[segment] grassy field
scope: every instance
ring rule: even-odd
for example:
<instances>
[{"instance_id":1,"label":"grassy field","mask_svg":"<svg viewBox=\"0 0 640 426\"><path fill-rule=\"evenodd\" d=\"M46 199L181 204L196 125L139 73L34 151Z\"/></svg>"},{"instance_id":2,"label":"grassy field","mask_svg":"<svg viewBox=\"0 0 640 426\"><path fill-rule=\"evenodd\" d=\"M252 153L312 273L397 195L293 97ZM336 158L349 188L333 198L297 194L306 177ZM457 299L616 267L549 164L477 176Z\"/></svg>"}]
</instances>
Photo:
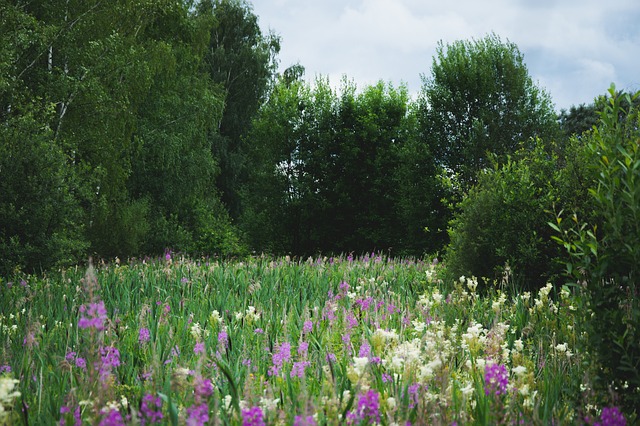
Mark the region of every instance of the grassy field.
<instances>
[{"instance_id":1,"label":"grassy field","mask_svg":"<svg viewBox=\"0 0 640 426\"><path fill-rule=\"evenodd\" d=\"M348 257L301 260L261 258L230 262L185 259L168 253L164 258L96 265L45 276L28 276L0 280L0 424L143 424L283 425L564 424L625 424L617 408L591 389L594 366L586 348L581 326L587 307L569 288L550 284L536 293L506 294L509 277L480 294L476 279L462 277L452 282L443 281L443 267L435 262L388 258L374 254L356 259Z\"/></svg>"}]
</instances>

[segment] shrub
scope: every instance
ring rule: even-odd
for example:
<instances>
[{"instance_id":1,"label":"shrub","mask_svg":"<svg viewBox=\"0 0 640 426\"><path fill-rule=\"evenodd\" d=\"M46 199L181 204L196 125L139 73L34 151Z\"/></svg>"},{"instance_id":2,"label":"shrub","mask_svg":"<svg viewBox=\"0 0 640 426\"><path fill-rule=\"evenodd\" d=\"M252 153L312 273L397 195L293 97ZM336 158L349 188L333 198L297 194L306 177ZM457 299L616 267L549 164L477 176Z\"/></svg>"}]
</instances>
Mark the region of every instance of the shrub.
<instances>
[{"instance_id":1,"label":"shrub","mask_svg":"<svg viewBox=\"0 0 640 426\"><path fill-rule=\"evenodd\" d=\"M640 96L640 92L633 97L618 95L612 86L600 113L600 124L587 136L584 149L594 176L589 191L593 201L594 210L585 212L591 223L583 222L575 213L569 226L560 215L552 226L558 234L555 238L567 251L566 273L587 291L590 300L591 312L588 316L588 330L592 345L597 351L602 368L598 383L603 387L611 387L621 394L625 406L630 410L640 406L640 333L636 330L640 319L640 301L638 287L640 271L640 111L632 102Z\"/></svg>"},{"instance_id":2,"label":"shrub","mask_svg":"<svg viewBox=\"0 0 640 426\"><path fill-rule=\"evenodd\" d=\"M464 275L495 279L503 273L505 265L509 265L514 274L515 282L527 288L536 288L544 284L553 272L552 260L559 252L550 239L551 231L547 225L549 212L552 208L555 198L552 177L557 164L557 158L547 152L539 139L532 151L520 151L501 166L496 166L480 175L478 183L460 203L460 210L450 225L449 233L451 240L446 253L447 264L454 277Z\"/></svg>"}]
</instances>

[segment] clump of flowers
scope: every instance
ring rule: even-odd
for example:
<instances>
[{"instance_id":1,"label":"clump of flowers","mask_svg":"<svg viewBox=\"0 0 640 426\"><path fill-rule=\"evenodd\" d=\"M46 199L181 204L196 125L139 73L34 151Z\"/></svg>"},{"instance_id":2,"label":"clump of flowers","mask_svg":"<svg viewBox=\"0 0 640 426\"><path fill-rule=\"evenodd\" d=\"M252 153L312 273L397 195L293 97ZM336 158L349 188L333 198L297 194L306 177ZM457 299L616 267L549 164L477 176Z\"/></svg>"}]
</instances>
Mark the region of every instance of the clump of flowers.
<instances>
[{"instance_id":1,"label":"clump of flowers","mask_svg":"<svg viewBox=\"0 0 640 426\"><path fill-rule=\"evenodd\" d=\"M278 375L285 362L289 362L291 359L291 344L287 342L283 342L278 348L276 352L272 356L272 360L273 364L270 368L268 372L269 376L274 376Z\"/></svg>"},{"instance_id":2,"label":"clump of flowers","mask_svg":"<svg viewBox=\"0 0 640 426\"><path fill-rule=\"evenodd\" d=\"M143 344L149 342L151 337L150 334L150 330L147 328L142 327L144 328L140 328L139 332L139 336L138 339L140 344Z\"/></svg>"},{"instance_id":3,"label":"clump of flowers","mask_svg":"<svg viewBox=\"0 0 640 426\"><path fill-rule=\"evenodd\" d=\"M619 411L618 407L604 407L602 411L599 422L595 422L593 426L626 426L627 422L623 414Z\"/></svg>"},{"instance_id":4,"label":"clump of flowers","mask_svg":"<svg viewBox=\"0 0 640 426\"><path fill-rule=\"evenodd\" d=\"M78 322L78 327L83 329L90 328L94 328L99 331L103 331L105 328L105 322L107 319L107 312L103 301L99 301L96 303L90 303L81 305L79 309L81 316Z\"/></svg>"},{"instance_id":5,"label":"clump of flowers","mask_svg":"<svg viewBox=\"0 0 640 426\"><path fill-rule=\"evenodd\" d=\"M7 377L0 377L0 424L5 424L5 423L9 416L9 412L8 411L12 406L14 399L18 398L22 394L19 392L14 390L15 386L20 381Z\"/></svg>"},{"instance_id":6,"label":"clump of flowers","mask_svg":"<svg viewBox=\"0 0 640 426\"><path fill-rule=\"evenodd\" d=\"M265 426L266 424L264 420L264 415L262 410L259 406L255 406L250 408L242 410L242 426Z\"/></svg>"},{"instance_id":7,"label":"clump of flowers","mask_svg":"<svg viewBox=\"0 0 640 426\"><path fill-rule=\"evenodd\" d=\"M358 403L355 411L351 411L347 416L347 424L359 424L364 421L367 424L373 424L380 423L381 419L379 399L379 394L370 388L369 390L359 395L358 399Z\"/></svg>"},{"instance_id":8,"label":"clump of flowers","mask_svg":"<svg viewBox=\"0 0 640 426\"><path fill-rule=\"evenodd\" d=\"M187 408L187 416L186 425L200 426L206 424L209 420L208 410L208 406L204 403L196 405Z\"/></svg>"},{"instance_id":9,"label":"clump of flowers","mask_svg":"<svg viewBox=\"0 0 640 426\"><path fill-rule=\"evenodd\" d=\"M486 396L487 395L493 394L497 396L504 394L506 394L508 382L508 374L506 366L502 364L487 363L485 366L485 385L484 387Z\"/></svg>"},{"instance_id":10,"label":"clump of flowers","mask_svg":"<svg viewBox=\"0 0 640 426\"><path fill-rule=\"evenodd\" d=\"M148 394L143 397L142 402L140 409L140 421L141 425L161 423L163 416L161 409L162 407L162 401L160 397L156 397L151 394Z\"/></svg>"}]
</instances>

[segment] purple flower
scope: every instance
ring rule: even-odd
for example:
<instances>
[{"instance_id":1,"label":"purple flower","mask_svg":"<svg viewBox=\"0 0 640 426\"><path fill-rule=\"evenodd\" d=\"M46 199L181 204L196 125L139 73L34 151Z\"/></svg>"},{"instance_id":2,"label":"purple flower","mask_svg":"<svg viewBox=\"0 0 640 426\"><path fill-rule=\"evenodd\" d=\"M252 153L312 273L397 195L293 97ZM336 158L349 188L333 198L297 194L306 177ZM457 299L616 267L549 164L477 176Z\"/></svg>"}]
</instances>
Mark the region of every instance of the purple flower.
<instances>
[{"instance_id":1,"label":"purple flower","mask_svg":"<svg viewBox=\"0 0 640 426\"><path fill-rule=\"evenodd\" d=\"M204 354L205 352L205 346L203 342L199 342L195 344L194 349L194 353L197 354Z\"/></svg>"},{"instance_id":2,"label":"purple flower","mask_svg":"<svg viewBox=\"0 0 640 426\"><path fill-rule=\"evenodd\" d=\"M307 321L305 321L303 325L303 334L307 334L311 332L313 328L313 322L309 320Z\"/></svg>"},{"instance_id":3,"label":"purple flower","mask_svg":"<svg viewBox=\"0 0 640 426\"><path fill-rule=\"evenodd\" d=\"M105 413L100 422L98 426L125 426L124 420L122 416L118 410L112 409Z\"/></svg>"},{"instance_id":4,"label":"purple flower","mask_svg":"<svg viewBox=\"0 0 640 426\"><path fill-rule=\"evenodd\" d=\"M75 359L75 363L76 367L83 369L86 369L86 361L84 358L78 357Z\"/></svg>"},{"instance_id":5,"label":"purple flower","mask_svg":"<svg viewBox=\"0 0 640 426\"><path fill-rule=\"evenodd\" d=\"M310 362L308 361L302 361L300 362L295 362L290 373L290 378L296 377L303 378L304 376L305 367L310 366Z\"/></svg>"},{"instance_id":6,"label":"purple flower","mask_svg":"<svg viewBox=\"0 0 640 426\"><path fill-rule=\"evenodd\" d=\"M379 406L379 394L371 389L366 392L359 394L357 407L355 411L350 413L347 417L347 424L360 424L363 420L367 424L380 423L381 417Z\"/></svg>"},{"instance_id":7,"label":"purple flower","mask_svg":"<svg viewBox=\"0 0 640 426\"><path fill-rule=\"evenodd\" d=\"M94 328L99 331L105 330L104 324L107 318L107 312L103 301L99 301L98 303L92 303L81 305L79 309L81 314L81 316L78 322L78 327L83 329L88 328Z\"/></svg>"},{"instance_id":8,"label":"purple flower","mask_svg":"<svg viewBox=\"0 0 640 426\"><path fill-rule=\"evenodd\" d=\"M140 328L139 333L139 337L138 339L140 344L146 343L150 341L150 332L148 328Z\"/></svg>"},{"instance_id":9,"label":"purple flower","mask_svg":"<svg viewBox=\"0 0 640 426\"><path fill-rule=\"evenodd\" d=\"M209 419L208 410L208 406L204 403L192 406L187 408L187 417L186 424L189 426L201 426L205 424Z\"/></svg>"},{"instance_id":10,"label":"purple flower","mask_svg":"<svg viewBox=\"0 0 640 426\"><path fill-rule=\"evenodd\" d=\"M277 375L284 364L285 363L291 361L291 344L287 342L283 342L277 349L276 353L273 354L272 357L273 366L269 369L268 374L271 376Z\"/></svg>"},{"instance_id":11,"label":"purple flower","mask_svg":"<svg viewBox=\"0 0 640 426\"><path fill-rule=\"evenodd\" d=\"M299 416L295 416L294 421L294 426L316 426L317 424L313 416L305 416L307 417Z\"/></svg>"},{"instance_id":12,"label":"purple flower","mask_svg":"<svg viewBox=\"0 0 640 426\"><path fill-rule=\"evenodd\" d=\"M8 365L3 365L1 366L0 367L0 374L6 372L6 373L10 373L12 370L10 366Z\"/></svg>"},{"instance_id":13,"label":"purple flower","mask_svg":"<svg viewBox=\"0 0 640 426\"><path fill-rule=\"evenodd\" d=\"M485 395L494 394L497 396L502 394L506 394L508 382L508 374L506 365L489 363L485 367Z\"/></svg>"},{"instance_id":14,"label":"purple flower","mask_svg":"<svg viewBox=\"0 0 640 426\"><path fill-rule=\"evenodd\" d=\"M141 425L160 423L163 418L163 415L161 410L162 406L162 401L160 397L155 397L151 394L147 394L142 398L142 403L140 409L140 421Z\"/></svg>"},{"instance_id":15,"label":"purple flower","mask_svg":"<svg viewBox=\"0 0 640 426\"><path fill-rule=\"evenodd\" d=\"M255 334L263 334L264 332L265 331L261 328L256 328L254 331Z\"/></svg>"},{"instance_id":16,"label":"purple flower","mask_svg":"<svg viewBox=\"0 0 640 426\"><path fill-rule=\"evenodd\" d=\"M303 358L307 356L308 352L309 343L307 342L301 342L299 345L298 350L298 354Z\"/></svg>"},{"instance_id":17,"label":"purple flower","mask_svg":"<svg viewBox=\"0 0 640 426\"><path fill-rule=\"evenodd\" d=\"M106 382L110 376L113 368L120 366L120 354L117 348L111 346L106 347L100 347L101 357L101 361L99 369L99 375L102 381Z\"/></svg>"},{"instance_id":18,"label":"purple flower","mask_svg":"<svg viewBox=\"0 0 640 426\"><path fill-rule=\"evenodd\" d=\"M214 391L213 385L211 380L205 379L199 376L197 376L195 380L195 384L194 388L195 394L201 397L208 397L212 395Z\"/></svg>"},{"instance_id":19,"label":"purple flower","mask_svg":"<svg viewBox=\"0 0 640 426\"><path fill-rule=\"evenodd\" d=\"M255 406L250 408L242 410L242 426L265 426L266 424L263 417L264 416L261 407Z\"/></svg>"},{"instance_id":20,"label":"purple flower","mask_svg":"<svg viewBox=\"0 0 640 426\"><path fill-rule=\"evenodd\" d=\"M221 330L218 334L218 342L225 348L227 347L228 343L228 335L226 331L227 330Z\"/></svg>"},{"instance_id":21,"label":"purple flower","mask_svg":"<svg viewBox=\"0 0 640 426\"><path fill-rule=\"evenodd\" d=\"M593 426L625 426L627 423L625 416L620 412L618 407L604 407L602 411L600 418L600 422L595 422Z\"/></svg>"},{"instance_id":22,"label":"purple flower","mask_svg":"<svg viewBox=\"0 0 640 426\"><path fill-rule=\"evenodd\" d=\"M349 312L347 314L346 320L347 318L347 323L346 327L348 331L349 330L358 326L358 322L353 313Z\"/></svg>"},{"instance_id":23,"label":"purple flower","mask_svg":"<svg viewBox=\"0 0 640 426\"><path fill-rule=\"evenodd\" d=\"M371 347L365 339L361 345L359 351L358 356L361 357L370 357L371 353Z\"/></svg>"},{"instance_id":24,"label":"purple flower","mask_svg":"<svg viewBox=\"0 0 640 426\"><path fill-rule=\"evenodd\" d=\"M117 348L111 346L101 347L101 358L103 366L112 367L116 367L120 366L120 354Z\"/></svg>"},{"instance_id":25,"label":"purple flower","mask_svg":"<svg viewBox=\"0 0 640 426\"><path fill-rule=\"evenodd\" d=\"M335 363L337 360L337 358L335 354L333 353L327 353L326 358L327 361L333 363Z\"/></svg>"},{"instance_id":26,"label":"purple flower","mask_svg":"<svg viewBox=\"0 0 640 426\"><path fill-rule=\"evenodd\" d=\"M408 408L411 409L415 408L418 404L419 400L419 396L418 393L420 389L421 385L418 383L414 383L414 384L408 387L409 399L409 403Z\"/></svg>"}]
</instances>

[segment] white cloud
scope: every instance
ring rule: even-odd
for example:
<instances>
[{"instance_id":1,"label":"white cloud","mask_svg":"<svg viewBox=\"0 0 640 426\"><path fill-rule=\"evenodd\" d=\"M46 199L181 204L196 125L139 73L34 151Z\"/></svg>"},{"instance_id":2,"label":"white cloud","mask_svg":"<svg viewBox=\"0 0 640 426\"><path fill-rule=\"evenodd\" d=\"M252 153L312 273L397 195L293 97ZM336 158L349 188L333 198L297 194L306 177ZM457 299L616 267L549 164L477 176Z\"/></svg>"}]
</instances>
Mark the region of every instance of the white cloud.
<instances>
[{"instance_id":1,"label":"white cloud","mask_svg":"<svg viewBox=\"0 0 640 426\"><path fill-rule=\"evenodd\" d=\"M495 0L489 1L467 0L352 0L348 1L332 0L319 1L303 0L254 0L254 9L264 29L271 28L282 37L281 63L283 68L297 62L305 66L309 79L318 74L329 76L333 84L338 84L343 73L360 85L375 83L379 79L399 84L407 81L410 91L418 91L421 85L420 74L429 74L438 40L447 43L462 39L478 39L492 32L515 43L523 53L532 77L550 92L558 107L566 108L573 104L591 102L594 97L605 92L612 80L623 86L639 85L637 70L640 66L640 58L637 52L640 45L640 4L635 0L620 0L605 2L598 0Z\"/></svg>"}]
</instances>

